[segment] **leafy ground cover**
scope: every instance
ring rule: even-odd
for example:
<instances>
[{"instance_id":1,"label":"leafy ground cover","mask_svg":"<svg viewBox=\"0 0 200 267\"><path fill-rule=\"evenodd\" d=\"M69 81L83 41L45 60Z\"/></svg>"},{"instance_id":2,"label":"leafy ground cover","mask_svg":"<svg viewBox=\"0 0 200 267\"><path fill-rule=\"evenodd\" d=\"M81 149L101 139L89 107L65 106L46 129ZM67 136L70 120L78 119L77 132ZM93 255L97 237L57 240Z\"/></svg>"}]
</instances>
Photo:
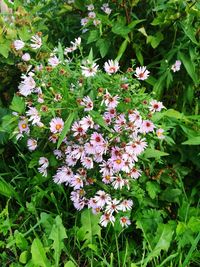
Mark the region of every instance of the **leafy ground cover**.
<instances>
[{"instance_id":1,"label":"leafy ground cover","mask_svg":"<svg viewBox=\"0 0 200 267\"><path fill-rule=\"evenodd\" d=\"M66 267L81 266L120 266L124 267L199 266L200 262L199 242L200 238L199 181L200 130L199 101L199 19L200 7L198 1L108 1L75 1L4 1L12 11L8 13L1 13L0 51L1 57L1 74L0 143L1 160L0 169L0 266L62 266Z\"/></svg>"}]
</instances>

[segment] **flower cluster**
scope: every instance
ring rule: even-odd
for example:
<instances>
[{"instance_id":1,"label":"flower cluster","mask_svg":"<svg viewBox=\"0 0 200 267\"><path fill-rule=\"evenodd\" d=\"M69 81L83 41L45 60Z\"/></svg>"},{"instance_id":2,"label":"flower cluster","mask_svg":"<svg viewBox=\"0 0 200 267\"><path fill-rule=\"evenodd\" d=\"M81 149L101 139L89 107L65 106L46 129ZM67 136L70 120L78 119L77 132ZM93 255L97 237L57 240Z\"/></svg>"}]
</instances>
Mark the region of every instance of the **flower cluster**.
<instances>
[{"instance_id":1,"label":"flower cluster","mask_svg":"<svg viewBox=\"0 0 200 267\"><path fill-rule=\"evenodd\" d=\"M57 160L57 172L53 171L53 179L55 183L68 185L71 189L71 199L76 209L90 208L94 214L101 213L100 223L103 227L116 222L123 227L130 225L130 213L134 203L128 192L132 188L134 181L142 175L142 156L151 140L164 139L164 130L156 126L151 119L155 112L159 112L164 108L163 103L149 98L135 101L134 89L139 87L139 80L148 79L149 73L145 66L136 68L135 74L129 71L125 74L116 74L120 68L119 62L115 60L109 60L103 64L104 72L99 70L99 66L93 61L86 59L77 65L71 60L67 61L57 54L58 49L54 49L48 58L42 62L36 62L35 66L31 65L23 76L19 87L19 95L25 98L26 110L19 117L16 133L17 139L27 137L27 148L32 152L40 148L40 144L44 143L50 150L47 155L43 150L38 159L38 171L42 176L47 177L51 175L51 162L48 158L50 154ZM67 132L65 126L66 116L76 108L77 120L71 123ZM78 48L81 44L81 39L77 38L71 45L71 49L66 48L64 54L68 56L69 52ZM39 40L35 36L31 38L33 49L39 48ZM20 50L24 44L20 41L15 44ZM89 5L87 10L93 11L93 6ZM29 57L24 55L23 61ZM91 92L87 91L91 86Z\"/></svg>"},{"instance_id":2,"label":"flower cluster","mask_svg":"<svg viewBox=\"0 0 200 267\"><path fill-rule=\"evenodd\" d=\"M81 119L74 122L69 133L65 139L59 155L62 165L57 171L53 178L55 183L68 185L73 189L71 196L74 206L77 210L81 210L85 207L91 208L94 214L101 212L100 224L105 227L110 221L113 225L117 217L122 226L128 226L130 222L128 215L133 205L133 200L121 197L120 192L128 191L131 187L132 181L139 178L142 173L139 160L140 155L144 152L148 145L146 135L153 133L156 127L152 121L145 119L143 115L136 109L130 110L126 113L120 112L117 109L121 98L117 95L113 96L106 90L101 99L101 114L106 127L96 124L90 113L93 109L94 105L92 100L87 96L79 103L84 106L85 115ZM157 102L156 100L151 100L147 108L151 113L158 112L164 107L161 102ZM57 125L60 130L62 127L62 120L57 118ZM55 124L53 130L51 125L50 131L55 133ZM113 197L117 193L120 198ZM162 134L161 129L159 129L159 134ZM59 151L56 151L57 156Z\"/></svg>"}]
</instances>

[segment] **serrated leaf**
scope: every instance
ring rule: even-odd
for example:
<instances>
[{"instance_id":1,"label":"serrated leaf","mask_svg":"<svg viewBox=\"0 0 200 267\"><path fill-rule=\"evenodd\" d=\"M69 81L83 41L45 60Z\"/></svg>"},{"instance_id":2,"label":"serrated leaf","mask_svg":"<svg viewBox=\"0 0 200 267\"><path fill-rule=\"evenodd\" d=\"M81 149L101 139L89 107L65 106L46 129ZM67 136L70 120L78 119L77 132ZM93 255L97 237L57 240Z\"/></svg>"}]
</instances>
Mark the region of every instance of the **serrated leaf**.
<instances>
[{"instance_id":1,"label":"serrated leaf","mask_svg":"<svg viewBox=\"0 0 200 267\"><path fill-rule=\"evenodd\" d=\"M165 189L162 193L160 197L161 199L169 202L174 202L179 203L179 197L182 193L182 191L181 190L176 188L177 189L166 188L168 189Z\"/></svg>"},{"instance_id":2,"label":"serrated leaf","mask_svg":"<svg viewBox=\"0 0 200 267\"><path fill-rule=\"evenodd\" d=\"M73 113L70 113L66 121L65 122L64 127L62 131L58 140L57 146L57 150L59 148L62 142L66 136L66 135L70 129L72 123L77 113L75 112L71 112Z\"/></svg>"},{"instance_id":3,"label":"serrated leaf","mask_svg":"<svg viewBox=\"0 0 200 267\"><path fill-rule=\"evenodd\" d=\"M200 145L200 136L197 136L193 137L182 143L182 145Z\"/></svg>"},{"instance_id":4,"label":"serrated leaf","mask_svg":"<svg viewBox=\"0 0 200 267\"><path fill-rule=\"evenodd\" d=\"M99 48L100 52L102 58L106 56L109 50L110 44L111 44L110 41L109 41L106 39L100 39L96 42L96 46Z\"/></svg>"},{"instance_id":5,"label":"serrated leaf","mask_svg":"<svg viewBox=\"0 0 200 267\"><path fill-rule=\"evenodd\" d=\"M54 250L54 259L57 267L58 265L59 267L59 261L61 253L64 247L64 245L63 240L67 238L67 236L65 228L62 223L62 219L58 215L55 219L55 223L52 228L49 238L49 239L53 240L53 244L52 246Z\"/></svg>"},{"instance_id":6,"label":"serrated leaf","mask_svg":"<svg viewBox=\"0 0 200 267\"><path fill-rule=\"evenodd\" d=\"M84 210L81 214L81 222L82 226L79 230L78 233L78 237L81 241L85 240L85 244L92 244L94 243L93 240L96 235L100 237L101 233L101 228L99 225L99 216L92 213L91 210L87 209L88 210Z\"/></svg>"},{"instance_id":7,"label":"serrated leaf","mask_svg":"<svg viewBox=\"0 0 200 267\"><path fill-rule=\"evenodd\" d=\"M92 32L91 30L88 38L87 43L88 44L89 44L99 39L100 35L99 31L97 30L92 30Z\"/></svg>"},{"instance_id":8,"label":"serrated leaf","mask_svg":"<svg viewBox=\"0 0 200 267\"><path fill-rule=\"evenodd\" d=\"M22 113L25 111L25 102L23 98L16 95L14 95L14 96L11 103L10 108L11 109L14 111L15 111L21 114Z\"/></svg>"},{"instance_id":9,"label":"serrated leaf","mask_svg":"<svg viewBox=\"0 0 200 267\"><path fill-rule=\"evenodd\" d=\"M33 264L39 267L50 267L51 265L48 259L47 258L45 249L39 238L35 238L31 246L31 248L32 260Z\"/></svg>"},{"instance_id":10,"label":"serrated leaf","mask_svg":"<svg viewBox=\"0 0 200 267\"><path fill-rule=\"evenodd\" d=\"M161 190L159 184L156 182L152 181L148 181L146 184L146 188L148 193L150 197L150 198L155 199L157 195Z\"/></svg>"}]
</instances>

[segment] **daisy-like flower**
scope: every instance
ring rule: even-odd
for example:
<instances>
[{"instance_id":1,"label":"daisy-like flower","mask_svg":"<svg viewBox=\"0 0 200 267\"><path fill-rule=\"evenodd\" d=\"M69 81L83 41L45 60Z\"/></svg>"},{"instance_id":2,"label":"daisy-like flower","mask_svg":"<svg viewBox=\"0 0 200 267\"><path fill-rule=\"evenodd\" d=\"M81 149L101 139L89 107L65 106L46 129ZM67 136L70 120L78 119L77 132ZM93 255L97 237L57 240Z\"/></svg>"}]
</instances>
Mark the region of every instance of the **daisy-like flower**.
<instances>
[{"instance_id":1,"label":"daisy-like flower","mask_svg":"<svg viewBox=\"0 0 200 267\"><path fill-rule=\"evenodd\" d=\"M94 122L91 116L89 115L87 116L82 118L80 122L80 123L85 131L86 130L89 128L91 128L91 130L94 126Z\"/></svg>"},{"instance_id":2,"label":"daisy-like flower","mask_svg":"<svg viewBox=\"0 0 200 267\"><path fill-rule=\"evenodd\" d=\"M81 21L81 25L84 26L88 23L89 19L86 17L87 18L82 18Z\"/></svg>"},{"instance_id":3,"label":"daisy-like flower","mask_svg":"<svg viewBox=\"0 0 200 267\"><path fill-rule=\"evenodd\" d=\"M86 132L82 125L81 126L80 122L76 122L78 121L74 122L71 129L74 133L73 132L73 136L79 136L80 135L81 136L85 134Z\"/></svg>"},{"instance_id":4,"label":"daisy-like flower","mask_svg":"<svg viewBox=\"0 0 200 267\"><path fill-rule=\"evenodd\" d=\"M18 126L20 134L21 133L26 132L24 133L29 133L30 130L26 119L19 121Z\"/></svg>"},{"instance_id":5,"label":"daisy-like flower","mask_svg":"<svg viewBox=\"0 0 200 267\"><path fill-rule=\"evenodd\" d=\"M87 169L92 169L93 167L93 162L92 158L88 157L83 157L82 159L81 157L81 162L83 166Z\"/></svg>"},{"instance_id":6,"label":"daisy-like flower","mask_svg":"<svg viewBox=\"0 0 200 267\"><path fill-rule=\"evenodd\" d=\"M176 60L176 61L172 66L171 68L173 72L178 72L180 69L181 65L181 61L180 60Z\"/></svg>"},{"instance_id":7,"label":"daisy-like flower","mask_svg":"<svg viewBox=\"0 0 200 267\"><path fill-rule=\"evenodd\" d=\"M97 204L97 206L103 208L101 207L105 206L105 204L107 204L111 201L111 197L107 194L106 195L105 191L100 190L98 191L97 192L94 198Z\"/></svg>"},{"instance_id":8,"label":"daisy-like flower","mask_svg":"<svg viewBox=\"0 0 200 267\"><path fill-rule=\"evenodd\" d=\"M156 130L156 134L159 139L163 139L166 137L163 135L164 131L162 128L160 128Z\"/></svg>"},{"instance_id":9,"label":"daisy-like flower","mask_svg":"<svg viewBox=\"0 0 200 267\"><path fill-rule=\"evenodd\" d=\"M120 223L122 227L128 227L131 223L128 217L124 216L120 218Z\"/></svg>"},{"instance_id":10,"label":"daisy-like flower","mask_svg":"<svg viewBox=\"0 0 200 267\"><path fill-rule=\"evenodd\" d=\"M48 59L48 64L52 66L52 67L56 67L60 62L58 58L56 57L58 56L55 56Z\"/></svg>"},{"instance_id":11,"label":"daisy-like flower","mask_svg":"<svg viewBox=\"0 0 200 267\"><path fill-rule=\"evenodd\" d=\"M22 40L15 40L13 43L13 45L16 51L17 49L17 51L22 49L24 49L22 48L26 45L25 44Z\"/></svg>"},{"instance_id":12,"label":"daisy-like flower","mask_svg":"<svg viewBox=\"0 0 200 267\"><path fill-rule=\"evenodd\" d=\"M96 17L96 13L92 11L93 12L89 12L88 14L88 16L90 19L94 19Z\"/></svg>"},{"instance_id":13,"label":"daisy-like flower","mask_svg":"<svg viewBox=\"0 0 200 267\"><path fill-rule=\"evenodd\" d=\"M96 75L98 69L98 65L95 63L91 63L90 65L86 66L81 66L82 71L82 75L86 77L92 77Z\"/></svg>"},{"instance_id":14,"label":"daisy-like flower","mask_svg":"<svg viewBox=\"0 0 200 267\"><path fill-rule=\"evenodd\" d=\"M53 118L50 123L50 131L55 134L56 133L58 133L62 131L64 126L64 120L63 122L62 118L56 117L57 118Z\"/></svg>"},{"instance_id":15,"label":"daisy-like flower","mask_svg":"<svg viewBox=\"0 0 200 267\"><path fill-rule=\"evenodd\" d=\"M115 219L115 218L112 214L106 213L102 215L100 219L100 224L105 227L107 226L109 222L113 223L111 224L114 225Z\"/></svg>"},{"instance_id":16,"label":"daisy-like flower","mask_svg":"<svg viewBox=\"0 0 200 267\"><path fill-rule=\"evenodd\" d=\"M29 109L26 113L27 116L30 116L29 121L33 122L32 123L32 125L38 124L36 125L40 124L40 119L41 119L39 114L36 108L34 107L29 107Z\"/></svg>"},{"instance_id":17,"label":"daisy-like flower","mask_svg":"<svg viewBox=\"0 0 200 267\"><path fill-rule=\"evenodd\" d=\"M140 130L141 133L145 133L152 132L154 130L155 126L150 120L143 120Z\"/></svg>"},{"instance_id":18,"label":"daisy-like flower","mask_svg":"<svg viewBox=\"0 0 200 267\"><path fill-rule=\"evenodd\" d=\"M116 73L119 69L119 65L118 61L108 60L108 62L105 62L104 67L105 71L109 74L113 74Z\"/></svg>"},{"instance_id":19,"label":"daisy-like flower","mask_svg":"<svg viewBox=\"0 0 200 267\"><path fill-rule=\"evenodd\" d=\"M46 169L49 165L49 162L47 158L45 157L40 157L39 160L39 164L42 168Z\"/></svg>"},{"instance_id":20,"label":"daisy-like flower","mask_svg":"<svg viewBox=\"0 0 200 267\"><path fill-rule=\"evenodd\" d=\"M164 107L162 103L162 102L154 100L153 99L150 103L150 105L149 110L154 113L155 112L160 112Z\"/></svg>"},{"instance_id":21,"label":"daisy-like flower","mask_svg":"<svg viewBox=\"0 0 200 267\"><path fill-rule=\"evenodd\" d=\"M120 204L120 210L123 210L121 211L126 212L127 210L131 210L133 205L133 201L131 200L125 200L127 199L123 200Z\"/></svg>"},{"instance_id":22,"label":"daisy-like flower","mask_svg":"<svg viewBox=\"0 0 200 267\"><path fill-rule=\"evenodd\" d=\"M101 22L99 19L94 19L93 22L94 26L97 26L102 23Z\"/></svg>"},{"instance_id":23,"label":"daisy-like flower","mask_svg":"<svg viewBox=\"0 0 200 267\"><path fill-rule=\"evenodd\" d=\"M118 213L118 212L120 209L120 205L118 205L120 201L116 199L113 199L112 201L107 204L106 209L105 208L106 213L112 214L114 212Z\"/></svg>"},{"instance_id":24,"label":"daisy-like flower","mask_svg":"<svg viewBox=\"0 0 200 267\"><path fill-rule=\"evenodd\" d=\"M57 172L53 177L54 182L58 184L65 183L66 185L70 183L72 178L73 178L73 174L72 170L68 167L62 166L64 167L59 168Z\"/></svg>"},{"instance_id":25,"label":"daisy-like flower","mask_svg":"<svg viewBox=\"0 0 200 267\"><path fill-rule=\"evenodd\" d=\"M112 11L109 7L108 3L106 3L102 5L101 9L108 15L110 15L111 11Z\"/></svg>"},{"instance_id":26,"label":"daisy-like flower","mask_svg":"<svg viewBox=\"0 0 200 267\"><path fill-rule=\"evenodd\" d=\"M138 169L134 168L132 168L129 174L131 178L138 179L141 175L142 171Z\"/></svg>"},{"instance_id":27,"label":"daisy-like flower","mask_svg":"<svg viewBox=\"0 0 200 267\"><path fill-rule=\"evenodd\" d=\"M80 175L77 174L73 176L70 182L70 186L71 186L75 189L73 190L79 189L83 187L83 181L80 176Z\"/></svg>"},{"instance_id":28,"label":"daisy-like flower","mask_svg":"<svg viewBox=\"0 0 200 267\"><path fill-rule=\"evenodd\" d=\"M42 45L42 40L39 35L35 34L37 35L32 36L31 39L32 44L30 45L32 49L37 50L35 49L39 49Z\"/></svg>"},{"instance_id":29,"label":"daisy-like flower","mask_svg":"<svg viewBox=\"0 0 200 267\"><path fill-rule=\"evenodd\" d=\"M30 60L31 58L29 53L26 53L22 55L22 60L26 62Z\"/></svg>"},{"instance_id":30,"label":"daisy-like flower","mask_svg":"<svg viewBox=\"0 0 200 267\"><path fill-rule=\"evenodd\" d=\"M120 189L120 191L125 184L124 180L121 176L117 176L113 182L112 183L113 186L115 190Z\"/></svg>"},{"instance_id":31,"label":"daisy-like flower","mask_svg":"<svg viewBox=\"0 0 200 267\"><path fill-rule=\"evenodd\" d=\"M87 6L87 10L90 11L94 10L94 5L92 4L88 5Z\"/></svg>"},{"instance_id":32,"label":"daisy-like flower","mask_svg":"<svg viewBox=\"0 0 200 267\"><path fill-rule=\"evenodd\" d=\"M105 182L103 183L108 184L112 183L112 181L113 181L115 177L114 177L110 175L105 175L102 180L102 182Z\"/></svg>"},{"instance_id":33,"label":"daisy-like flower","mask_svg":"<svg viewBox=\"0 0 200 267\"><path fill-rule=\"evenodd\" d=\"M84 106L84 108L85 106L84 111L88 111L93 110L93 102L89 96L85 96L80 103L80 105Z\"/></svg>"},{"instance_id":34,"label":"daisy-like flower","mask_svg":"<svg viewBox=\"0 0 200 267\"><path fill-rule=\"evenodd\" d=\"M19 89L19 93L24 96L25 96L25 97L29 95L33 92L36 85L35 81L34 80L30 74L28 75L30 76L22 75L22 77L23 81L20 84L18 88Z\"/></svg>"},{"instance_id":35,"label":"daisy-like flower","mask_svg":"<svg viewBox=\"0 0 200 267\"><path fill-rule=\"evenodd\" d=\"M31 138L27 140L27 146L30 151L34 151L37 147L37 141L35 139Z\"/></svg>"},{"instance_id":36,"label":"daisy-like flower","mask_svg":"<svg viewBox=\"0 0 200 267\"><path fill-rule=\"evenodd\" d=\"M137 66L135 75L138 79L139 80L145 80L149 77L149 73L150 73L146 68L146 66L141 66L143 67L138 67Z\"/></svg>"}]
</instances>

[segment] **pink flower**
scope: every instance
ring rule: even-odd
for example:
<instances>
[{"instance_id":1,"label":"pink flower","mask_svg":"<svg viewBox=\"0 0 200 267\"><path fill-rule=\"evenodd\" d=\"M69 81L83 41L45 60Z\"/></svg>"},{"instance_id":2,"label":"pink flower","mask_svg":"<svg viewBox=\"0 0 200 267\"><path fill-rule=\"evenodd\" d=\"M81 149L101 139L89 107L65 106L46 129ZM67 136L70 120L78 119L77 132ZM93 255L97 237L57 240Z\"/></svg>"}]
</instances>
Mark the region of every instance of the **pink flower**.
<instances>
[{"instance_id":1,"label":"pink flower","mask_svg":"<svg viewBox=\"0 0 200 267\"><path fill-rule=\"evenodd\" d=\"M130 173L129 174L131 178L138 179L141 175L142 171L138 169L134 168L132 168Z\"/></svg>"},{"instance_id":2,"label":"pink flower","mask_svg":"<svg viewBox=\"0 0 200 267\"><path fill-rule=\"evenodd\" d=\"M73 132L73 136L75 136L75 137L79 135L81 136L85 134L86 132L83 128L80 122L74 122L74 124L73 124L71 129L74 133Z\"/></svg>"},{"instance_id":3,"label":"pink flower","mask_svg":"<svg viewBox=\"0 0 200 267\"><path fill-rule=\"evenodd\" d=\"M181 65L181 61L180 60L176 60L176 62L172 65L171 70L172 68L173 72L178 72L180 69Z\"/></svg>"},{"instance_id":4,"label":"pink flower","mask_svg":"<svg viewBox=\"0 0 200 267\"><path fill-rule=\"evenodd\" d=\"M26 62L30 60L31 58L29 53L26 53L22 55L22 60Z\"/></svg>"},{"instance_id":5,"label":"pink flower","mask_svg":"<svg viewBox=\"0 0 200 267\"><path fill-rule=\"evenodd\" d=\"M143 120L140 130L141 133L145 133L152 132L154 130L155 126L150 120Z\"/></svg>"},{"instance_id":6,"label":"pink flower","mask_svg":"<svg viewBox=\"0 0 200 267\"><path fill-rule=\"evenodd\" d=\"M156 130L156 134L159 139L163 139L166 137L163 135L164 131L162 128L160 128Z\"/></svg>"},{"instance_id":7,"label":"pink flower","mask_svg":"<svg viewBox=\"0 0 200 267\"><path fill-rule=\"evenodd\" d=\"M105 71L109 74L113 74L116 73L119 69L119 65L118 61L108 60L108 62L105 62L104 67Z\"/></svg>"},{"instance_id":8,"label":"pink flower","mask_svg":"<svg viewBox=\"0 0 200 267\"><path fill-rule=\"evenodd\" d=\"M114 189L118 190L116 189L120 189L120 191L125 184L124 179L123 180L121 176L117 176L113 182L112 183L112 184L114 188Z\"/></svg>"},{"instance_id":9,"label":"pink flower","mask_svg":"<svg viewBox=\"0 0 200 267\"><path fill-rule=\"evenodd\" d=\"M90 142L93 146L102 146L105 142L104 138L103 138L102 134L100 134L96 132L95 132L91 135Z\"/></svg>"},{"instance_id":10,"label":"pink flower","mask_svg":"<svg viewBox=\"0 0 200 267\"><path fill-rule=\"evenodd\" d=\"M27 144L28 148L30 151L34 151L37 147L37 141L35 139L31 138L27 140Z\"/></svg>"},{"instance_id":11,"label":"pink flower","mask_svg":"<svg viewBox=\"0 0 200 267\"><path fill-rule=\"evenodd\" d=\"M20 134L21 133L26 132L24 133L29 133L30 130L26 119L19 121L18 126Z\"/></svg>"},{"instance_id":12,"label":"pink flower","mask_svg":"<svg viewBox=\"0 0 200 267\"><path fill-rule=\"evenodd\" d=\"M82 75L86 77L92 77L96 75L98 69L98 65L95 63L91 63L90 66L81 66L82 71Z\"/></svg>"},{"instance_id":13,"label":"pink flower","mask_svg":"<svg viewBox=\"0 0 200 267\"><path fill-rule=\"evenodd\" d=\"M83 166L87 169L92 169L93 167L93 162L92 158L88 157L83 157L82 159L81 157L81 162Z\"/></svg>"},{"instance_id":14,"label":"pink flower","mask_svg":"<svg viewBox=\"0 0 200 267\"><path fill-rule=\"evenodd\" d=\"M15 40L13 43L14 48L18 51L19 50L24 49L22 48L26 45L25 44L22 40Z\"/></svg>"},{"instance_id":15,"label":"pink flower","mask_svg":"<svg viewBox=\"0 0 200 267\"><path fill-rule=\"evenodd\" d=\"M133 201L131 200L126 200L126 199L122 201L120 205L120 210L123 210L121 211L126 212L127 210L131 210L131 209L133 205Z\"/></svg>"},{"instance_id":16,"label":"pink flower","mask_svg":"<svg viewBox=\"0 0 200 267\"><path fill-rule=\"evenodd\" d=\"M120 201L116 199L113 199L112 201L107 204L106 209L105 208L106 213L112 214L114 212L118 213L118 212L120 209L120 205L118 205Z\"/></svg>"},{"instance_id":17,"label":"pink flower","mask_svg":"<svg viewBox=\"0 0 200 267\"><path fill-rule=\"evenodd\" d=\"M126 227L130 225L131 223L129 219L127 219L129 218L124 216L120 218L120 223L122 227Z\"/></svg>"},{"instance_id":18,"label":"pink flower","mask_svg":"<svg viewBox=\"0 0 200 267\"><path fill-rule=\"evenodd\" d=\"M70 186L71 186L75 189L73 190L79 189L83 187L83 181L79 175L77 174L73 176L70 182Z\"/></svg>"},{"instance_id":19,"label":"pink flower","mask_svg":"<svg viewBox=\"0 0 200 267\"><path fill-rule=\"evenodd\" d=\"M116 108L119 102L119 100L118 102L119 98L117 94L116 96L112 97L113 96L108 97L105 101L105 105L110 109L112 108Z\"/></svg>"},{"instance_id":20,"label":"pink flower","mask_svg":"<svg viewBox=\"0 0 200 267\"><path fill-rule=\"evenodd\" d=\"M64 167L59 168L57 172L53 177L54 182L58 184L65 183L66 183L66 185L70 183L72 178L73 178L73 174L72 170L68 167L62 166Z\"/></svg>"},{"instance_id":21,"label":"pink flower","mask_svg":"<svg viewBox=\"0 0 200 267\"><path fill-rule=\"evenodd\" d=\"M64 124L63 120L61 119L63 118L55 117L57 118L53 118L50 123L50 131L55 134L55 133L59 133L63 130Z\"/></svg>"},{"instance_id":22,"label":"pink flower","mask_svg":"<svg viewBox=\"0 0 200 267\"><path fill-rule=\"evenodd\" d=\"M58 58L55 56L48 59L48 64L52 66L52 67L56 67L60 62Z\"/></svg>"},{"instance_id":23,"label":"pink flower","mask_svg":"<svg viewBox=\"0 0 200 267\"><path fill-rule=\"evenodd\" d=\"M136 74L135 75L138 79L139 80L146 80L148 77L150 72L147 70L145 66L141 66L143 67L137 67L136 70Z\"/></svg>"},{"instance_id":24,"label":"pink flower","mask_svg":"<svg viewBox=\"0 0 200 267\"><path fill-rule=\"evenodd\" d=\"M42 45L42 40L36 33L36 35L31 37L31 40L32 44L30 45L32 49L35 49L33 50L40 48Z\"/></svg>"},{"instance_id":25,"label":"pink flower","mask_svg":"<svg viewBox=\"0 0 200 267\"><path fill-rule=\"evenodd\" d=\"M80 104L85 107L84 111L88 111L93 110L93 101L89 98L91 97L87 96L83 98Z\"/></svg>"},{"instance_id":26,"label":"pink flower","mask_svg":"<svg viewBox=\"0 0 200 267\"><path fill-rule=\"evenodd\" d=\"M102 190L98 190L100 191L97 191L96 196L94 198L97 203L98 208L99 207L102 207L106 204L110 202L111 198L110 196L103 191Z\"/></svg>"},{"instance_id":27,"label":"pink flower","mask_svg":"<svg viewBox=\"0 0 200 267\"><path fill-rule=\"evenodd\" d=\"M115 219L113 215L108 213L106 213L102 215L100 219L100 224L105 227L106 227L109 222L113 223L111 224L114 225Z\"/></svg>"},{"instance_id":28,"label":"pink flower","mask_svg":"<svg viewBox=\"0 0 200 267\"><path fill-rule=\"evenodd\" d=\"M160 112L164 107L162 103L162 102L154 100L153 99L150 103L149 111L150 110L152 112Z\"/></svg>"},{"instance_id":29,"label":"pink flower","mask_svg":"<svg viewBox=\"0 0 200 267\"><path fill-rule=\"evenodd\" d=\"M84 130L88 130L86 129L90 128L92 129L94 126L94 122L91 116L89 115L87 116L82 118L80 122L80 123Z\"/></svg>"}]
</instances>

